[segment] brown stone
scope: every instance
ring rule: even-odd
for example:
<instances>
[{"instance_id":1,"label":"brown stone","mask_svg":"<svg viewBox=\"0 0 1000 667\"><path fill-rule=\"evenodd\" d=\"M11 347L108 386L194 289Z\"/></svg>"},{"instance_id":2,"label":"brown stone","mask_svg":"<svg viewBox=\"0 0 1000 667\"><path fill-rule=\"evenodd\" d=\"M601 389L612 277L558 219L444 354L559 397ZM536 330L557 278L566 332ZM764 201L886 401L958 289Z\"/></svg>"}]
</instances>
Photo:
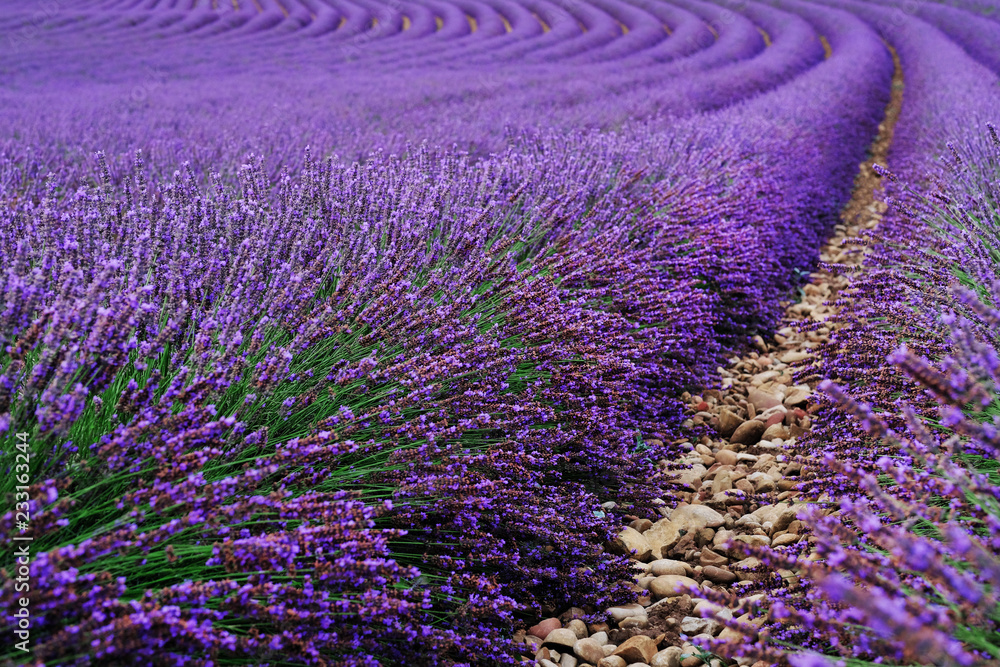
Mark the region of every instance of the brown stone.
<instances>
[{"instance_id":1,"label":"brown stone","mask_svg":"<svg viewBox=\"0 0 1000 667\"><path fill-rule=\"evenodd\" d=\"M626 667L627 663L621 656L613 655L612 656L608 656L600 660L597 667Z\"/></svg>"},{"instance_id":2,"label":"brown stone","mask_svg":"<svg viewBox=\"0 0 1000 667\"><path fill-rule=\"evenodd\" d=\"M714 454L717 463L731 466L736 464L738 454L735 452L730 450L722 449Z\"/></svg>"},{"instance_id":3,"label":"brown stone","mask_svg":"<svg viewBox=\"0 0 1000 667\"><path fill-rule=\"evenodd\" d=\"M665 575L678 575L683 576L692 574L692 570L691 566L682 561L667 559L660 559L651 562L649 571L654 577Z\"/></svg>"},{"instance_id":4,"label":"brown stone","mask_svg":"<svg viewBox=\"0 0 1000 667\"><path fill-rule=\"evenodd\" d=\"M657 648L656 644L652 638L643 635L639 635L630 638L623 643L614 651L613 656L617 656L625 660L625 664L640 663L648 664L652 658L657 652Z\"/></svg>"},{"instance_id":5,"label":"brown stone","mask_svg":"<svg viewBox=\"0 0 1000 667\"><path fill-rule=\"evenodd\" d=\"M680 667L680 656L684 650L680 647L676 646L671 646L655 654L649 663L650 667Z\"/></svg>"},{"instance_id":6,"label":"brown stone","mask_svg":"<svg viewBox=\"0 0 1000 667\"><path fill-rule=\"evenodd\" d=\"M597 665L605 656L601 645L590 639L580 639L574 644L573 649L574 654L584 662L593 665Z\"/></svg>"},{"instance_id":7,"label":"brown stone","mask_svg":"<svg viewBox=\"0 0 1000 667\"><path fill-rule=\"evenodd\" d=\"M781 535L776 537L772 542L771 546L775 548L785 546L796 543L799 539L799 536L791 533L784 533Z\"/></svg>"},{"instance_id":8,"label":"brown stone","mask_svg":"<svg viewBox=\"0 0 1000 667\"><path fill-rule=\"evenodd\" d=\"M729 584L735 582L737 578L736 575L729 571L715 566L705 566L702 571L702 576L718 584Z\"/></svg>"},{"instance_id":9,"label":"brown stone","mask_svg":"<svg viewBox=\"0 0 1000 667\"><path fill-rule=\"evenodd\" d=\"M648 560L652 554L652 550L649 543L645 537L635 529L630 527L626 527L619 534L617 538L613 541L611 550L616 553L623 555L632 555L638 560L643 561Z\"/></svg>"},{"instance_id":10,"label":"brown stone","mask_svg":"<svg viewBox=\"0 0 1000 667\"><path fill-rule=\"evenodd\" d=\"M761 440L768 441L779 439L785 440L789 439L790 435L789 430L779 421L767 427L764 431L761 437Z\"/></svg>"},{"instance_id":11,"label":"brown stone","mask_svg":"<svg viewBox=\"0 0 1000 667\"><path fill-rule=\"evenodd\" d=\"M658 559L663 557L681 538L680 529L670 519L662 519L656 523L642 535L646 540L652 551L652 557Z\"/></svg>"},{"instance_id":12,"label":"brown stone","mask_svg":"<svg viewBox=\"0 0 1000 667\"><path fill-rule=\"evenodd\" d=\"M743 423L737 428L730 438L731 442L747 445L752 445L758 442L766 427L764 423L756 420L751 420Z\"/></svg>"},{"instance_id":13,"label":"brown stone","mask_svg":"<svg viewBox=\"0 0 1000 667\"><path fill-rule=\"evenodd\" d=\"M528 629L528 634L532 635L544 640L551 631L561 628L562 624L558 618L549 618L542 621Z\"/></svg>"},{"instance_id":14,"label":"brown stone","mask_svg":"<svg viewBox=\"0 0 1000 667\"><path fill-rule=\"evenodd\" d=\"M728 558L717 553L711 549L706 547L701 549L701 555L699 559L700 564L704 567L713 566L717 567L728 563Z\"/></svg>"},{"instance_id":15,"label":"brown stone","mask_svg":"<svg viewBox=\"0 0 1000 667\"><path fill-rule=\"evenodd\" d=\"M578 639L587 637L589 635L586 624L580 619L573 619L565 626L574 632Z\"/></svg>"},{"instance_id":16,"label":"brown stone","mask_svg":"<svg viewBox=\"0 0 1000 667\"><path fill-rule=\"evenodd\" d=\"M745 421L733 412L727 409L723 409L719 416L719 426L718 428L720 435L728 437Z\"/></svg>"},{"instance_id":17,"label":"brown stone","mask_svg":"<svg viewBox=\"0 0 1000 667\"><path fill-rule=\"evenodd\" d=\"M577 636L573 630L566 628L558 628L551 631L545 639L543 645L548 648L557 650L562 652L573 647L578 640Z\"/></svg>"},{"instance_id":18,"label":"brown stone","mask_svg":"<svg viewBox=\"0 0 1000 667\"><path fill-rule=\"evenodd\" d=\"M768 391L761 387L754 387L749 390L748 395L748 402L754 406L757 413L782 404L782 396Z\"/></svg>"},{"instance_id":19,"label":"brown stone","mask_svg":"<svg viewBox=\"0 0 1000 667\"><path fill-rule=\"evenodd\" d=\"M652 594L660 599L670 597L676 597L685 594L687 587L692 587L697 588L698 584L695 580L686 576L678 575L663 575L658 577L649 583L649 589Z\"/></svg>"},{"instance_id":20,"label":"brown stone","mask_svg":"<svg viewBox=\"0 0 1000 667\"><path fill-rule=\"evenodd\" d=\"M643 518L641 519L637 519L631 522L629 526L638 532L643 533L652 527L653 523L648 519Z\"/></svg>"},{"instance_id":21,"label":"brown stone","mask_svg":"<svg viewBox=\"0 0 1000 667\"><path fill-rule=\"evenodd\" d=\"M691 504L693 505L680 505L673 512L671 516L671 522L681 528L692 531L705 527L716 528L724 524L724 517L713 509L703 505Z\"/></svg>"}]
</instances>

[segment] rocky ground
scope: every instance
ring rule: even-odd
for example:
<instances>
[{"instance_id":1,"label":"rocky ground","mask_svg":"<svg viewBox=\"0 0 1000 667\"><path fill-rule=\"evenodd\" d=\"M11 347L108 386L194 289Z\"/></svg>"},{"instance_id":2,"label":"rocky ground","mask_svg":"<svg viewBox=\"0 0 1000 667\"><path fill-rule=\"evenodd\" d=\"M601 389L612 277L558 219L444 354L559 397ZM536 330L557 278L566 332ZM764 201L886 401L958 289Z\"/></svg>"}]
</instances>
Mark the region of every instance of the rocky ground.
<instances>
[{"instance_id":1,"label":"rocky ground","mask_svg":"<svg viewBox=\"0 0 1000 667\"><path fill-rule=\"evenodd\" d=\"M662 460L656 483L678 482L685 502L671 509L662 500L656 508L661 520L634 519L608 548L631 555L638 574L633 584L640 596L637 603L607 609L605 622L585 623L583 609L571 608L558 617L545 619L515 637L524 647L525 660L544 667L695 667L703 662L695 645L701 639L740 637L703 613L713 605L691 597L689 588L714 589L739 594L739 588L761 576L761 563L755 558L743 558L738 542L792 551L809 557L809 533L797 516L797 505L803 501L797 488L803 475L802 465L791 457L799 439L813 428L814 391L821 378L808 372L817 350L836 326L834 315L850 303L839 296L851 281L847 272L820 270L810 275L797 301L786 304L784 324L770 340L755 338L755 350L720 369L721 388L683 397L689 404L688 428L708 430L696 443L686 439L691 451L682 461L691 467L674 473L672 463ZM829 265L860 266L865 246L843 244L878 225L886 205L877 197L878 179L871 165L884 164L903 95L898 59L892 99L869 160L860 166L854 194L819 259ZM796 573L780 570L776 573L793 584ZM747 615L739 620L761 624ZM722 616L732 612L715 608Z\"/></svg>"}]
</instances>

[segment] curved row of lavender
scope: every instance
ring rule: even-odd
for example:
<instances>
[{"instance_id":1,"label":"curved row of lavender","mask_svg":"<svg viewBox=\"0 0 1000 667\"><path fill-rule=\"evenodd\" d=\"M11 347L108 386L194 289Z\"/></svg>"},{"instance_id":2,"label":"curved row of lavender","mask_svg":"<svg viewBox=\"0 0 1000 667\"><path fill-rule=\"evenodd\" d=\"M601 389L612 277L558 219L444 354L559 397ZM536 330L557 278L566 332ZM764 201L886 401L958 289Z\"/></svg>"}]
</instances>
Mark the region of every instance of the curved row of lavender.
<instances>
[{"instance_id":1,"label":"curved row of lavender","mask_svg":"<svg viewBox=\"0 0 1000 667\"><path fill-rule=\"evenodd\" d=\"M0 417L5 468L14 465L16 432L30 434L33 654L42 664L476 664L514 661L509 632L521 619L585 600L595 608L629 599L625 560L602 548L622 518L661 492L646 483L654 460L672 457L678 419L673 400L683 389L708 385L719 361L775 322L780 298L810 263L843 202L887 100L892 63L877 34L846 11L801 3L720 5L646 0L438 2L106 1L28 8L8 0L0 4L0 121L0 263L4 268ZM0 517L5 569L18 526L12 511ZM8 617L18 598L8 577L0 590L0 612ZM4 658L28 660L8 644Z\"/></svg>"},{"instance_id":2,"label":"curved row of lavender","mask_svg":"<svg viewBox=\"0 0 1000 667\"><path fill-rule=\"evenodd\" d=\"M820 418L824 426L805 444L819 473L809 491L823 503L839 504L837 515L809 512L821 565L767 549L754 551L769 567L797 569L813 586L776 587L773 581L761 581L757 588L770 591L768 634L744 627L747 641L717 647L723 653L801 665L843 664L843 660L945 665L989 664L1000 656L1000 513L997 471L1000 383L1000 310L997 234L1000 222L997 176L1000 171L1000 96L994 51L982 39L998 25L959 9L928 4L838 2L865 20L898 50L904 74L904 101L885 178L891 207L878 231L862 242L872 248L866 273L853 283L855 303L816 366L801 371L830 378L823 386L830 399ZM788 657L789 646L812 651Z\"/></svg>"}]
</instances>

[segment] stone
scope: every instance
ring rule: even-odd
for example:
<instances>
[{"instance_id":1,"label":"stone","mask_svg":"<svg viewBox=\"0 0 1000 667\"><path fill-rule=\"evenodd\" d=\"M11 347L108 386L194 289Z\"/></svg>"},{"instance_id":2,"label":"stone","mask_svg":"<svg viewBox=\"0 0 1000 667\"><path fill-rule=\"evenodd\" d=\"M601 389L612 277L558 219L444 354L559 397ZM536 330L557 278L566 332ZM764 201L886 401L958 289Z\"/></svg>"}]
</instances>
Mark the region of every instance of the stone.
<instances>
[{"instance_id":1,"label":"stone","mask_svg":"<svg viewBox=\"0 0 1000 667\"><path fill-rule=\"evenodd\" d=\"M690 656L681 660L681 667L698 667L703 664L703 661L698 657L694 655L690 655Z\"/></svg>"},{"instance_id":2,"label":"stone","mask_svg":"<svg viewBox=\"0 0 1000 667\"><path fill-rule=\"evenodd\" d=\"M766 427L763 422L755 420L749 420L740 425L735 431L730 438L731 442L747 445L752 445L758 442Z\"/></svg>"},{"instance_id":3,"label":"stone","mask_svg":"<svg viewBox=\"0 0 1000 667\"><path fill-rule=\"evenodd\" d=\"M642 518L644 519L637 519L631 522L629 526L638 532L643 533L653 526L652 522L648 519Z\"/></svg>"},{"instance_id":4,"label":"stone","mask_svg":"<svg viewBox=\"0 0 1000 667\"><path fill-rule=\"evenodd\" d=\"M666 559L653 560L650 564L650 573L656 577L664 575L673 575L690 576L693 572L692 567L687 563L682 561Z\"/></svg>"},{"instance_id":5,"label":"stone","mask_svg":"<svg viewBox=\"0 0 1000 667\"><path fill-rule=\"evenodd\" d=\"M735 582L737 579L736 575L729 571L715 566L705 566L702 571L702 576L711 581L720 584L727 584Z\"/></svg>"},{"instance_id":6,"label":"stone","mask_svg":"<svg viewBox=\"0 0 1000 667\"><path fill-rule=\"evenodd\" d=\"M731 628L727 627L723 629L718 638L728 642L743 642L746 638L742 634Z\"/></svg>"},{"instance_id":7,"label":"stone","mask_svg":"<svg viewBox=\"0 0 1000 667\"><path fill-rule=\"evenodd\" d=\"M718 530L713 541L713 548L722 549L726 543L733 539L736 535L734 531L728 529Z\"/></svg>"},{"instance_id":8,"label":"stone","mask_svg":"<svg viewBox=\"0 0 1000 667\"><path fill-rule=\"evenodd\" d=\"M653 559L662 559L665 554L680 540L681 536L679 526L675 525L672 519L662 519L656 522L643 536L651 549Z\"/></svg>"},{"instance_id":9,"label":"stone","mask_svg":"<svg viewBox=\"0 0 1000 667\"><path fill-rule=\"evenodd\" d=\"M723 449L715 453L716 462L723 465L731 466L737 464L739 454L731 450Z\"/></svg>"},{"instance_id":10,"label":"stone","mask_svg":"<svg viewBox=\"0 0 1000 667\"><path fill-rule=\"evenodd\" d=\"M608 608L607 612L617 624L626 618L638 616L643 617L648 616L645 610L640 604L634 603Z\"/></svg>"},{"instance_id":11,"label":"stone","mask_svg":"<svg viewBox=\"0 0 1000 667\"><path fill-rule=\"evenodd\" d=\"M649 622L648 617L632 617L625 619L619 623L619 627L623 630L633 628L643 629L649 626Z\"/></svg>"},{"instance_id":12,"label":"stone","mask_svg":"<svg viewBox=\"0 0 1000 667\"><path fill-rule=\"evenodd\" d=\"M783 534L775 538L772 542L771 546L775 548L790 545L795 543L799 540L799 536L789 533L783 533Z\"/></svg>"},{"instance_id":13,"label":"stone","mask_svg":"<svg viewBox=\"0 0 1000 667\"><path fill-rule=\"evenodd\" d=\"M690 616L682 619L680 628L683 632L691 636L703 634L714 635L721 631L723 626L716 620L709 618L692 617Z\"/></svg>"},{"instance_id":14,"label":"stone","mask_svg":"<svg viewBox=\"0 0 1000 667\"><path fill-rule=\"evenodd\" d=\"M797 510L791 507L787 507L780 512L776 514L772 522L774 531L786 530L793 522L797 520Z\"/></svg>"},{"instance_id":15,"label":"stone","mask_svg":"<svg viewBox=\"0 0 1000 667\"><path fill-rule=\"evenodd\" d=\"M784 413L777 413L779 414L774 414L765 419L758 419L765 422L765 429L764 434L761 439L770 441L774 439L767 436L768 432L776 425L782 425L785 420Z\"/></svg>"},{"instance_id":16,"label":"stone","mask_svg":"<svg viewBox=\"0 0 1000 667\"><path fill-rule=\"evenodd\" d=\"M571 649L578 640L576 635L573 630L566 628L558 628L551 631L544 640L543 646L552 649L560 650Z\"/></svg>"},{"instance_id":17,"label":"stone","mask_svg":"<svg viewBox=\"0 0 1000 667\"><path fill-rule=\"evenodd\" d=\"M807 352L796 350L792 350L783 353L777 357L781 363L790 364L795 363L806 359L810 356Z\"/></svg>"},{"instance_id":18,"label":"stone","mask_svg":"<svg viewBox=\"0 0 1000 667\"><path fill-rule=\"evenodd\" d=\"M707 600L699 600L694 609L694 613L699 616L704 617L708 615L714 616L728 620L732 619L732 610L720 606Z\"/></svg>"},{"instance_id":19,"label":"stone","mask_svg":"<svg viewBox=\"0 0 1000 667\"><path fill-rule=\"evenodd\" d=\"M599 623L592 623L588 625L592 637L600 633L605 633L605 639L607 634L610 630L610 626L604 622Z\"/></svg>"},{"instance_id":20,"label":"stone","mask_svg":"<svg viewBox=\"0 0 1000 667\"><path fill-rule=\"evenodd\" d=\"M788 503L778 503L771 505L763 505L753 512L752 515L757 518L758 522L762 524L766 522L770 522L774 525L778 524L776 520L780 514L791 507Z\"/></svg>"},{"instance_id":21,"label":"stone","mask_svg":"<svg viewBox=\"0 0 1000 667\"><path fill-rule=\"evenodd\" d=\"M737 535L734 541L742 542L750 546L755 547L770 546L771 542L771 539L765 535Z\"/></svg>"},{"instance_id":22,"label":"stone","mask_svg":"<svg viewBox=\"0 0 1000 667\"><path fill-rule=\"evenodd\" d=\"M703 528L716 528L723 525L724 517L714 510L704 505L679 505L671 515L671 523L690 532Z\"/></svg>"},{"instance_id":23,"label":"stone","mask_svg":"<svg viewBox=\"0 0 1000 667\"><path fill-rule=\"evenodd\" d=\"M620 645L613 655L622 658L626 664L637 663L648 663L657 652L656 642L652 638L642 635L638 635L630 638Z\"/></svg>"},{"instance_id":24,"label":"stone","mask_svg":"<svg viewBox=\"0 0 1000 667\"><path fill-rule=\"evenodd\" d=\"M672 646L656 653L650 661L650 667L680 667L680 656L683 651L680 647Z\"/></svg>"},{"instance_id":25,"label":"stone","mask_svg":"<svg viewBox=\"0 0 1000 667\"><path fill-rule=\"evenodd\" d=\"M702 548L700 557L699 558L699 563L704 567L716 566L716 567L724 565L728 562L728 559L709 548Z\"/></svg>"},{"instance_id":26,"label":"stone","mask_svg":"<svg viewBox=\"0 0 1000 667\"><path fill-rule=\"evenodd\" d=\"M783 402L784 407L793 408L807 403L812 394L812 392L808 385L796 385L787 392Z\"/></svg>"},{"instance_id":27,"label":"stone","mask_svg":"<svg viewBox=\"0 0 1000 667\"><path fill-rule=\"evenodd\" d=\"M578 639L588 637L589 633L585 623L579 619L573 619L565 626L572 630Z\"/></svg>"},{"instance_id":28,"label":"stone","mask_svg":"<svg viewBox=\"0 0 1000 667\"><path fill-rule=\"evenodd\" d=\"M733 488L732 475L727 471L722 471L716 475L712 483L712 493L716 494L730 490Z\"/></svg>"},{"instance_id":29,"label":"stone","mask_svg":"<svg viewBox=\"0 0 1000 667\"><path fill-rule=\"evenodd\" d=\"M788 429L779 421L772 424L765 429L760 439L767 441L772 441L779 438L783 440L788 439L790 436Z\"/></svg>"},{"instance_id":30,"label":"stone","mask_svg":"<svg viewBox=\"0 0 1000 667\"><path fill-rule=\"evenodd\" d=\"M538 664L542 667L558 667L560 666L553 662L548 659L543 658L538 660Z\"/></svg>"},{"instance_id":31,"label":"stone","mask_svg":"<svg viewBox=\"0 0 1000 667\"><path fill-rule=\"evenodd\" d=\"M627 663L622 657L615 655L611 655L602 659L597 663L597 667L626 667Z\"/></svg>"},{"instance_id":32,"label":"stone","mask_svg":"<svg viewBox=\"0 0 1000 667\"><path fill-rule=\"evenodd\" d=\"M725 437L729 437L745 421L733 412L727 409L723 409L720 413L719 418L719 425L718 430L719 434Z\"/></svg>"},{"instance_id":33,"label":"stone","mask_svg":"<svg viewBox=\"0 0 1000 667\"><path fill-rule=\"evenodd\" d=\"M641 561L648 560L652 554L652 550L648 541L643 535L633 528L627 527L621 531L612 544L612 552L624 555L632 555L637 559Z\"/></svg>"},{"instance_id":34,"label":"stone","mask_svg":"<svg viewBox=\"0 0 1000 667\"><path fill-rule=\"evenodd\" d=\"M593 665L597 665L605 656L602 647L602 645L592 639L581 639L576 642L573 647L574 654L584 662Z\"/></svg>"},{"instance_id":35,"label":"stone","mask_svg":"<svg viewBox=\"0 0 1000 667\"><path fill-rule=\"evenodd\" d=\"M766 410L783 404L783 396L779 393L775 393L765 390L763 386L758 387L753 387L749 390L747 399L759 413Z\"/></svg>"},{"instance_id":36,"label":"stone","mask_svg":"<svg viewBox=\"0 0 1000 667\"><path fill-rule=\"evenodd\" d=\"M558 618L548 618L529 628L528 630L528 634L540 638L541 640L545 640L550 632L556 629L562 628L562 624Z\"/></svg>"},{"instance_id":37,"label":"stone","mask_svg":"<svg viewBox=\"0 0 1000 667\"><path fill-rule=\"evenodd\" d=\"M698 584L695 580L685 576L675 575L664 575L659 577L649 584L649 588L650 592L659 599L670 597L676 597L687 593L687 587L698 588Z\"/></svg>"},{"instance_id":38,"label":"stone","mask_svg":"<svg viewBox=\"0 0 1000 667\"><path fill-rule=\"evenodd\" d=\"M784 492L789 492L796 488L800 484L799 480L792 478L780 479L776 484L776 487L779 491Z\"/></svg>"},{"instance_id":39,"label":"stone","mask_svg":"<svg viewBox=\"0 0 1000 667\"><path fill-rule=\"evenodd\" d=\"M578 663L578 660L575 656L568 653L563 653L560 658L560 667L577 667Z\"/></svg>"},{"instance_id":40,"label":"stone","mask_svg":"<svg viewBox=\"0 0 1000 667\"><path fill-rule=\"evenodd\" d=\"M772 491L775 489L775 480L766 474L761 472L755 472L748 476L748 480L752 483L754 488L757 493L764 493Z\"/></svg>"},{"instance_id":41,"label":"stone","mask_svg":"<svg viewBox=\"0 0 1000 667\"><path fill-rule=\"evenodd\" d=\"M707 544L711 544L715 534L715 530L711 528L701 528L694 534L696 546L702 547Z\"/></svg>"}]
</instances>

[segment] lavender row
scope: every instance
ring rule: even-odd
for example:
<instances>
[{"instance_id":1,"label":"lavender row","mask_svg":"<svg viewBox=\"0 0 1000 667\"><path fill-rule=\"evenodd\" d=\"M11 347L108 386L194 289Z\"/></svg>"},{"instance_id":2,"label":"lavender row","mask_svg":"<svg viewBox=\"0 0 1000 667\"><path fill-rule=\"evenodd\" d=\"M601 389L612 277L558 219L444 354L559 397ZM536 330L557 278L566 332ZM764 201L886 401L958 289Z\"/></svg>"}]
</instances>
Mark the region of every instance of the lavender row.
<instances>
[{"instance_id":1,"label":"lavender row","mask_svg":"<svg viewBox=\"0 0 1000 667\"><path fill-rule=\"evenodd\" d=\"M583 96L570 83L556 92L571 98L510 127L552 81L590 70L607 87L615 82L602 63L542 68L535 79L506 70L386 72L357 64L330 91L330 74L308 63L315 49L276 51L306 71L297 82L267 78L271 63L252 63L267 50L267 16L250 19L243 35L250 76L221 64L186 65L201 49L178 36L156 57L172 66L146 80L86 37L74 46L81 62L59 64L68 51L35 44L26 64L54 74L5 95L3 117L16 134L7 140L1 232L4 280L2 411L8 452L17 432L29 432L33 448L32 529L36 534L36 656L55 665L132 656L139 662L174 661L393 663L417 654L426 665L512 660L506 638L516 619L585 599L596 607L627 600L626 559L603 552L620 519L602 505L614 499L619 512L637 511L659 491L645 484L655 460L675 456L668 442L679 419L672 396L707 382L717 362L772 322L794 267L807 267L843 198L884 103L890 63L874 32L829 9L753 7L744 19L691 1L677 15L716 18L720 48L681 46L634 80L648 92L697 61L680 84L695 94L702 73L720 89L704 93L718 113L697 115L698 103L636 121L631 100L607 110L608 87ZM754 58L771 69L756 88L725 87L749 76ZM72 72L104 58L96 84ZM823 61L812 26L819 26L834 48ZM775 41L767 48L751 21L766 23ZM1 604L6 615L17 598L6 579ZM301 159L305 147L347 158ZM477 105L480 90L513 101ZM18 531L11 513L0 522L5 539ZM70 36L74 13L54 21ZM108 149L108 160L84 157L97 146ZM142 147L149 166L125 161ZM244 161L248 147L268 158Z\"/></svg>"},{"instance_id":2,"label":"lavender row","mask_svg":"<svg viewBox=\"0 0 1000 667\"><path fill-rule=\"evenodd\" d=\"M898 51L904 74L904 102L885 179L893 206L877 233L862 242L871 249L865 273L854 281L852 305L817 366L802 370L803 374L822 373L830 400L820 419L824 425L807 444L818 475L809 488L814 498L839 510L829 517L817 507L808 514L821 564L766 550L756 553L769 567L796 569L812 582L808 592L773 591L769 612L771 648L787 647L777 652L748 642L725 650L798 665L821 665L838 658L944 665L975 665L997 657L996 626L998 557L995 464L997 453L995 406L998 394L995 235L997 212L995 177L1000 166L1000 140L987 122L1000 114L996 77L935 28L903 11L863 3L837 2L871 23ZM814 651L788 656L787 646Z\"/></svg>"}]
</instances>

